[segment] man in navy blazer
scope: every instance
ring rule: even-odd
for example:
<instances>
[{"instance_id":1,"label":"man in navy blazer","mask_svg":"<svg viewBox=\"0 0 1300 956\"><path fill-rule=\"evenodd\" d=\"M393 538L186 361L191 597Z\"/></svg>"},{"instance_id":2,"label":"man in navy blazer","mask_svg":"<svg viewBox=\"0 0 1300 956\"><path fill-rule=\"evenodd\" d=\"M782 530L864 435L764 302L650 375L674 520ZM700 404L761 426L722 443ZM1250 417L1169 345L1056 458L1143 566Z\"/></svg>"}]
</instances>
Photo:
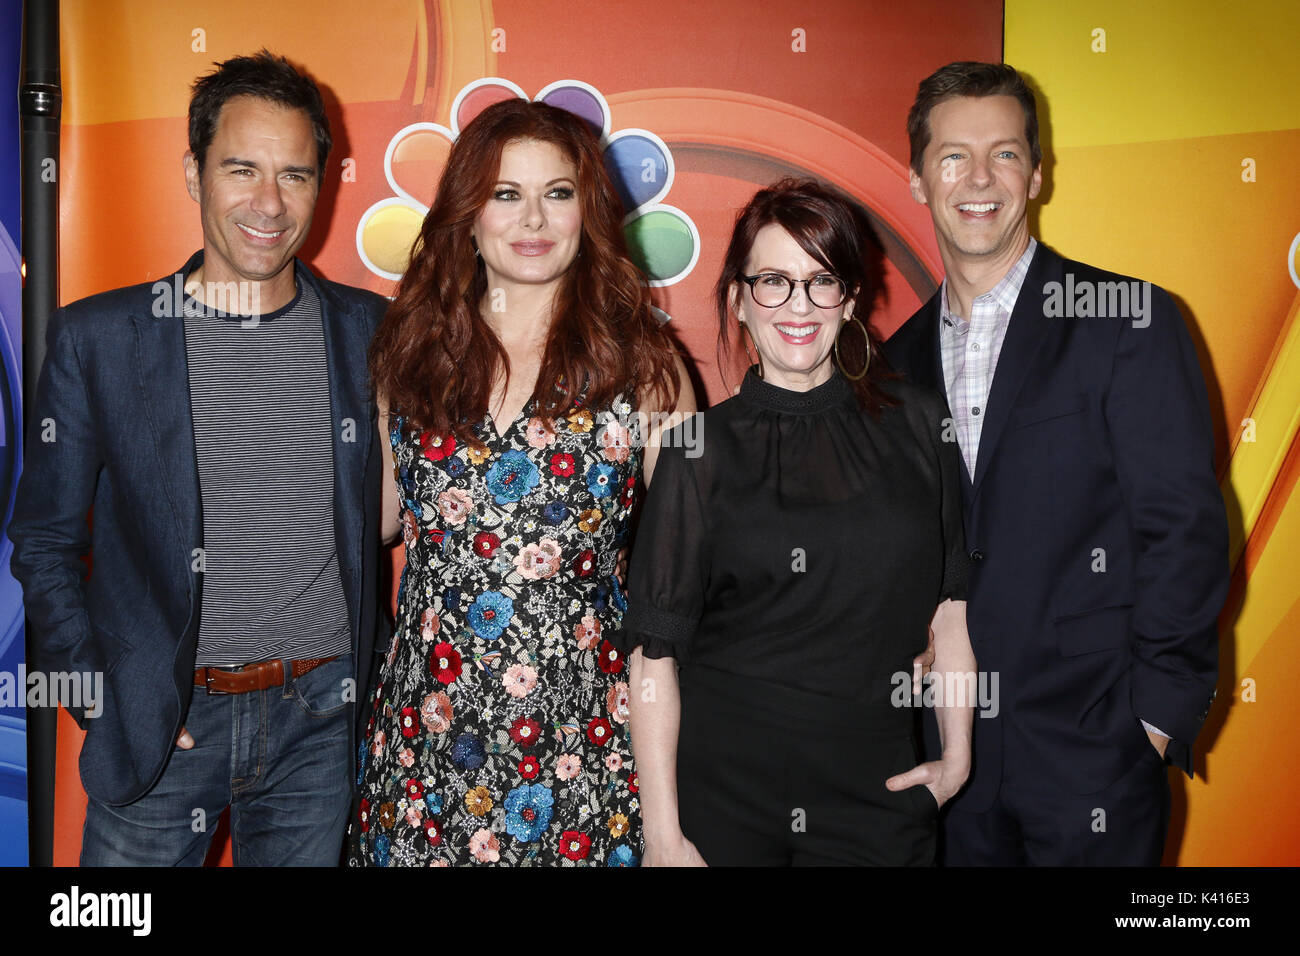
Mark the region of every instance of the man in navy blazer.
<instances>
[{"instance_id":1,"label":"man in navy blazer","mask_svg":"<svg viewBox=\"0 0 1300 956\"><path fill-rule=\"evenodd\" d=\"M950 803L943 822L944 861L950 865L1159 865L1169 820L1167 762L1192 773L1192 747L1213 698L1218 658L1216 621L1228 588L1226 517L1213 466L1214 448L1206 390L1194 348L1173 299L1159 287L1062 258L1030 237L1025 212L1042 184L1034 97L1013 68L999 64L953 63L922 81L909 117L912 195L930 209L946 275L940 290L886 344L893 367L948 396L951 437L963 452L966 544L972 568L967 621L982 680L998 697L975 721L972 774L965 790Z\"/></svg>"},{"instance_id":2,"label":"man in navy blazer","mask_svg":"<svg viewBox=\"0 0 1300 956\"><path fill-rule=\"evenodd\" d=\"M229 60L195 83L185 167L187 188L200 207L204 246L174 275L71 303L53 316L13 522L14 573L23 585L37 666L50 671L103 676L103 696L91 710L69 708L86 733L79 764L88 803L81 864L200 864L219 814L229 805L235 863L338 865L351 798L356 728L378 626L377 582L381 456L366 369L367 347L386 304L382 297L320 279L294 257L307 235L330 147L330 131L316 84L283 59L264 52Z\"/></svg>"}]
</instances>

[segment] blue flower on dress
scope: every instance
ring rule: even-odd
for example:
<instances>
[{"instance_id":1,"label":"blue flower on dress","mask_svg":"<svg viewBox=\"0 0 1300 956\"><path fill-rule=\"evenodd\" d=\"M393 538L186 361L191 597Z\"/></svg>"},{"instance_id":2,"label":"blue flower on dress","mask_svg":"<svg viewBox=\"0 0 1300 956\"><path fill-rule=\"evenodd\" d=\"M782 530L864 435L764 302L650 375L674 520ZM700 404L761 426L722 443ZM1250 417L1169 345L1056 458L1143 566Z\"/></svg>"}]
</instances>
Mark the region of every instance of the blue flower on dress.
<instances>
[{"instance_id":1,"label":"blue flower on dress","mask_svg":"<svg viewBox=\"0 0 1300 956\"><path fill-rule=\"evenodd\" d=\"M441 796L431 791L425 791L424 799L428 812L433 815L438 814L442 812L443 804Z\"/></svg>"},{"instance_id":2,"label":"blue flower on dress","mask_svg":"<svg viewBox=\"0 0 1300 956\"><path fill-rule=\"evenodd\" d=\"M460 476L465 472L467 467L464 461L457 456L453 455L443 460L442 467L449 476L454 478Z\"/></svg>"},{"instance_id":3,"label":"blue flower on dress","mask_svg":"<svg viewBox=\"0 0 1300 956\"><path fill-rule=\"evenodd\" d=\"M472 771L483 765L485 761L485 752L482 743L472 734L465 733L458 736L454 742L451 750L450 759L453 766L463 772Z\"/></svg>"},{"instance_id":4,"label":"blue flower on dress","mask_svg":"<svg viewBox=\"0 0 1300 956\"><path fill-rule=\"evenodd\" d=\"M374 845L374 857L377 865L387 867L389 862L389 854L391 842L390 837L386 834L380 834L375 838Z\"/></svg>"},{"instance_id":5,"label":"blue flower on dress","mask_svg":"<svg viewBox=\"0 0 1300 956\"><path fill-rule=\"evenodd\" d=\"M607 867L633 867L637 866L639 861L628 845L620 845L611 853L607 861Z\"/></svg>"},{"instance_id":6,"label":"blue flower on dress","mask_svg":"<svg viewBox=\"0 0 1300 956\"><path fill-rule=\"evenodd\" d=\"M504 802L507 832L521 842L532 842L543 834L551 821L553 810L553 796L549 788L539 784L524 784L508 792Z\"/></svg>"},{"instance_id":7,"label":"blue flower on dress","mask_svg":"<svg viewBox=\"0 0 1300 956\"><path fill-rule=\"evenodd\" d=\"M459 609L461 594L460 589L455 587L446 589L443 595L443 606L444 610L458 611Z\"/></svg>"},{"instance_id":8,"label":"blue flower on dress","mask_svg":"<svg viewBox=\"0 0 1300 956\"><path fill-rule=\"evenodd\" d=\"M523 451L512 449L503 453L490 468L486 476L486 483L490 491L494 494L496 503L502 505L519 501L539 483L539 470Z\"/></svg>"},{"instance_id":9,"label":"blue flower on dress","mask_svg":"<svg viewBox=\"0 0 1300 956\"><path fill-rule=\"evenodd\" d=\"M588 489L595 498L600 498L612 497L616 473L614 467L606 463L596 462L591 465L587 471L585 476Z\"/></svg>"},{"instance_id":10,"label":"blue flower on dress","mask_svg":"<svg viewBox=\"0 0 1300 956\"><path fill-rule=\"evenodd\" d=\"M611 596L614 607L621 612L626 612L628 607L625 593L618 583L617 578L611 578Z\"/></svg>"},{"instance_id":11,"label":"blue flower on dress","mask_svg":"<svg viewBox=\"0 0 1300 956\"><path fill-rule=\"evenodd\" d=\"M467 612L466 619L477 635L484 640L496 640L506 628L514 613L513 601L499 591L486 591L475 599Z\"/></svg>"},{"instance_id":12,"label":"blue flower on dress","mask_svg":"<svg viewBox=\"0 0 1300 956\"><path fill-rule=\"evenodd\" d=\"M569 513L568 509L564 503L560 501L554 501L546 505L542 511L542 516L549 524L558 525L563 522Z\"/></svg>"}]
</instances>

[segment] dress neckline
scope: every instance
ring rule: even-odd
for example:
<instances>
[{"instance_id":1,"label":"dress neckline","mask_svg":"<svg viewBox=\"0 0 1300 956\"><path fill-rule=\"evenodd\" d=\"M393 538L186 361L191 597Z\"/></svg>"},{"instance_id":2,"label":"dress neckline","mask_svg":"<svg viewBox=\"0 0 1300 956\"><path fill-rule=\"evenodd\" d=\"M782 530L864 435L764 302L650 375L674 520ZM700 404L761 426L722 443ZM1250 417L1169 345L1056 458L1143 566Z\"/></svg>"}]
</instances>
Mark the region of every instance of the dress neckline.
<instances>
[{"instance_id":1,"label":"dress neckline","mask_svg":"<svg viewBox=\"0 0 1300 956\"><path fill-rule=\"evenodd\" d=\"M760 378L752 365L747 371L740 387L739 396L747 402L769 410L792 414L816 414L841 405L855 396L851 385L836 368L828 381L807 391L794 391L777 386Z\"/></svg>"}]
</instances>

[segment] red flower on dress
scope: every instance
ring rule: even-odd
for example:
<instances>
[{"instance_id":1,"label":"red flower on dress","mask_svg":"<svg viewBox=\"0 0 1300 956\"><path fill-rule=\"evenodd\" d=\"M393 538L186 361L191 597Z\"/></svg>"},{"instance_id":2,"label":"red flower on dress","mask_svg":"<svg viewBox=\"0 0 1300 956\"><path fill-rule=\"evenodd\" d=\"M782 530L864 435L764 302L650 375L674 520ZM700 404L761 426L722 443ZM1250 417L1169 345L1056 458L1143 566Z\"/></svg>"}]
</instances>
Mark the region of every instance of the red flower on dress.
<instances>
[{"instance_id":1,"label":"red flower on dress","mask_svg":"<svg viewBox=\"0 0 1300 956\"><path fill-rule=\"evenodd\" d=\"M414 707L402 707L399 723L403 736L409 738L414 737L418 731L418 712Z\"/></svg>"},{"instance_id":2,"label":"red flower on dress","mask_svg":"<svg viewBox=\"0 0 1300 956\"><path fill-rule=\"evenodd\" d=\"M430 669L439 681L445 685L451 685L460 675L462 667L462 657L449 642L441 642L435 645L433 654L430 659Z\"/></svg>"},{"instance_id":3,"label":"red flower on dress","mask_svg":"<svg viewBox=\"0 0 1300 956\"><path fill-rule=\"evenodd\" d=\"M616 674L621 672L623 668L623 661L621 653L609 640L603 640L600 647L597 660L601 671L606 674Z\"/></svg>"},{"instance_id":4,"label":"red flower on dress","mask_svg":"<svg viewBox=\"0 0 1300 956\"><path fill-rule=\"evenodd\" d=\"M631 506L635 496L635 488L636 478L634 475L628 477L624 488L621 493L620 498L622 505L626 508Z\"/></svg>"},{"instance_id":5,"label":"red flower on dress","mask_svg":"<svg viewBox=\"0 0 1300 956\"><path fill-rule=\"evenodd\" d=\"M524 747L531 747L537 744L541 737L541 729L539 724L530 717L520 717L512 724L509 734L512 740Z\"/></svg>"},{"instance_id":6,"label":"red flower on dress","mask_svg":"<svg viewBox=\"0 0 1300 956\"><path fill-rule=\"evenodd\" d=\"M424 786L418 779L412 779L407 781L405 789L407 797L413 801L418 801L422 799L424 794Z\"/></svg>"},{"instance_id":7,"label":"red flower on dress","mask_svg":"<svg viewBox=\"0 0 1300 956\"><path fill-rule=\"evenodd\" d=\"M610 723L604 718L595 718L587 726L586 734L591 742L598 746L603 746L607 744L611 738L612 730Z\"/></svg>"},{"instance_id":8,"label":"red flower on dress","mask_svg":"<svg viewBox=\"0 0 1300 956\"><path fill-rule=\"evenodd\" d=\"M421 436L421 443L424 455L431 461L440 461L455 453L457 445L454 435L434 436L426 430Z\"/></svg>"},{"instance_id":9,"label":"red flower on dress","mask_svg":"<svg viewBox=\"0 0 1300 956\"><path fill-rule=\"evenodd\" d=\"M629 792L636 795L639 791L639 780L637 772L632 772L629 778Z\"/></svg>"},{"instance_id":10,"label":"red flower on dress","mask_svg":"<svg viewBox=\"0 0 1300 956\"><path fill-rule=\"evenodd\" d=\"M518 770L522 777L529 780L533 779L537 777L541 769L540 764L534 756L528 755L521 760L518 765Z\"/></svg>"},{"instance_id":11,"label":"red flower on dress","mask_svg":"<svg viewBox=\"0 0 1300 956\"><path fill-rule=\"evenodd\" d=\"M575 471L575 463L572 454L562 452L553 455L550 461L550 469L554 475L561 477L569 477L573 475Z\"/></svg>"},{"instance_id":12,"label":"red flower on dress","mask_svg":"<svg viewBox=\"0 0 1300 956\"><path fill-rule=\"evenodd\" d=\"M575 861L584 859L590 851L591 841L587 835L578 831L564 831L560 839L559 848L563 855L569 859Z\"/></svg>"},{"instance_id":13,"label":"red flower on dress","mask_svg":"<svg viewBox=\"0 0 1300 956\"><path fill-rule=\"evenodd\" d=\"M473 539L473 549L476 554L483 558L490 558L495 554L500 545L500 540L497 535L487 532L478 532Z\"/></svg>"},{"instance_id":14,"label":"red flower on dress","mask_svg":"<svg viewBox=\"0 0 1300 956\"><path fill-rule=\"evenodd\" d=\"M438 846L442 841L441 832L436 820L429 818L424 821L424 829L427 837L431 845Z\"/></svg>"},{"instance_id":15,"label":"red flower on dress","mask_svg":"<svg viewBox=\"0 0 1300 956\"><path fill-rule=\"evenodd\" d=\"M585 578L589 577L594 573L595 567L594 553L592 549L584 549L576 558L573 563L573 569L576 575L580 578Z\"/></svg>"},{"instance_id":16,"label":"red flower on dress","mask_svg":"<svg viewBox=\"0 0 1300 956\"><path fill-rule=\"evenodd\" d=\"M363 798L360 800L359 813L359 818L361 830L364 833L369 831L369 817L370 805L368 799Z\"/></svg>"}]
</instances>

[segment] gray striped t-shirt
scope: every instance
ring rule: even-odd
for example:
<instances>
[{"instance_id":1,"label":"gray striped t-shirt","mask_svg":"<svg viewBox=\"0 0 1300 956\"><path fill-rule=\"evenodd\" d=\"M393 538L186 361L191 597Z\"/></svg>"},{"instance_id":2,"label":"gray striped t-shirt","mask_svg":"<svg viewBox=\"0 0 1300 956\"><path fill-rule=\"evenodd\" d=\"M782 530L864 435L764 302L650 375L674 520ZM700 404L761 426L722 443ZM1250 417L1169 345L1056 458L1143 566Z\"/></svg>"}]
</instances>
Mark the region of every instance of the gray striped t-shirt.
<instances>
[{"instance_id":1,"label":"gray striped t-shirt","mask_svg":"<svg viewBox=\"0 0 1300 956\"><path fill-rule=\"evenodd\" d=\"M203 588L196 665L231 666L269 659L302 659L348 653L352 641L337 558L334 524L333 428L321 307L315 293L302 283L291 304L254 321L207 311L193 300L187 300L185 326L190 395L203 514Z\"/></svg>"}]
</instances>

